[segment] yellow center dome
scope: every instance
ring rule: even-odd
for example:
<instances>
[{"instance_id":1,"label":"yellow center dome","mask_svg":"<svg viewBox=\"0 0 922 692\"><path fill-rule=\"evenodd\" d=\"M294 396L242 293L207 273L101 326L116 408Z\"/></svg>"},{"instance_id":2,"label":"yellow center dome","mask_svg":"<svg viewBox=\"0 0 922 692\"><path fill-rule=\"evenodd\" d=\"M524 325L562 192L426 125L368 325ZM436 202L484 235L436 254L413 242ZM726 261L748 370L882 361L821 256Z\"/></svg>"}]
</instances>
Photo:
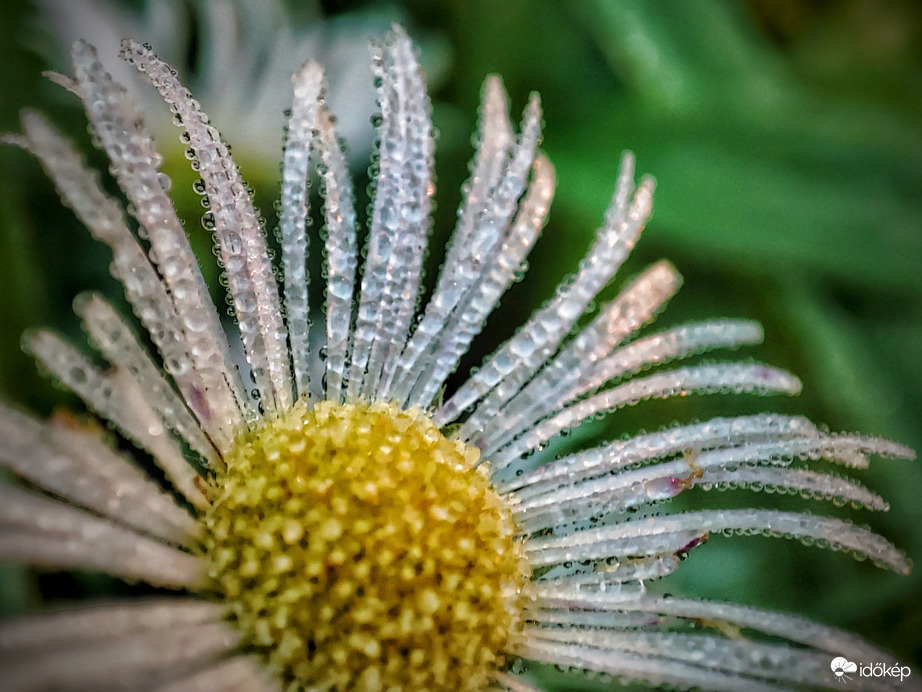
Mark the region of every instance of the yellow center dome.
<instances>
[{"instance_id":1,"label":"yellow center dome","mask_svg":"<svg viewBox=\"0 0 922 692\"><path fill-rule=\"evenodd\" d=\"M505 663L501 657L521 613L520 592L529 577L509 511L476 465L478 450L446 438L422 412L400 410L385 404L336 404L325 402L312 408L300 403L279 419L268 421L238 444L228 458L222 493L205 519L209 577L230 605L232 620L281 678L310 689L481 689L489 684L489 673Z\"/></svg>"}]
</instances>

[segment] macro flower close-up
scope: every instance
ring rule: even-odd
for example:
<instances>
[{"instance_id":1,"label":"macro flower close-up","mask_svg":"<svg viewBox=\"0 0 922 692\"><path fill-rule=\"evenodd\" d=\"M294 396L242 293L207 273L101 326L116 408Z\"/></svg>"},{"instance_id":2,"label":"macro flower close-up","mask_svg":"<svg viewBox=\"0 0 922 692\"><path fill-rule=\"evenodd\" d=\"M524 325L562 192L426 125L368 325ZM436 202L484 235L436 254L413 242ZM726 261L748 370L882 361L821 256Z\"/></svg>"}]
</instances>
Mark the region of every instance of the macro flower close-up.
<instances>
[{"instance_id":1,"label":"macro flower close-up","mask_svg":"<svg viewBox=\"0 0 922 692\"><path fill-rule=\"evenodd\" d=\"M684 281L675 266L662 259L632 275L619 274L654 211L654 179L636 174L633 153L612 164L611 202L573 271L527 319L473 368L466 359L504 295L523 278L556 194L555 167L542 149L542 100L532 93L519 119L500 76L483 81L473 153L454 227L435 276L426 277L434 210L436 133L424 70L406 30L396 24L372 46L369 80L377 90L376 136L366 214L330 107L323 66L311 59L292 77L275 230L264 219L227 142L173 67L134 37L123 40L119 56L164 103L195 176L202 226L214 238L214 258L196 257L188 226L170 200L174 186L134 97L107 72L94 46L80 39L71 47L71 70L48 78L83 104L93 145L107 157L107 177L38 110L22 110L21 131L2 138L37 159L65 204L110 253L110 271L124 293L124 305L95 291L78 294L73 306L91 349L51 329L31 328L22 347L86 409L43 419L14 404L0 402L0 463L13 481L0 485L0 559L40 569L102 573L131 585L124 593L47 607L0 620L0 687L4 690L533 690L549 688L533 668L550 665L564 682L712 690L915 689L917 670L856 634L793 614L671 590L669 580L689 556L735 535L793 539L821 552L839 552L905 577L912 561L888 539L823 507L887 511L887 501L851 476L879 459L913 459L910 447L873 434L833 432L793 412L760 412L683 421L601 442L581 439L585 427L656 400L713 395L797 395L802 382L784 369L726 354L764 339L760 323L744 318L699 319L658 328L653 324ZM228 320L199 265L217 263ZM778 494L809 500L810 512L773 501ZM888 674L864 676L860 664L879 665Z\"/></svg>"}]
</instances>

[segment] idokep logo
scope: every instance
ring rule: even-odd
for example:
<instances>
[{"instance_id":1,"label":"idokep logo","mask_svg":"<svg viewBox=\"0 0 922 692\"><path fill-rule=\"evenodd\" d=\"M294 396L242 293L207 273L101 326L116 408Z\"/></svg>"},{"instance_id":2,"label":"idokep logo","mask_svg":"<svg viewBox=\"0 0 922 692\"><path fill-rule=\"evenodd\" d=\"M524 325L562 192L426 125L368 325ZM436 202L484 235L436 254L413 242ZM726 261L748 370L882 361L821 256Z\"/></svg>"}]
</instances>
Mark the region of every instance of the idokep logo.
<instances>
[{"instance_id":1,"label":"idokep logo","mask_svg":"<svg viewBox=\"0 0 922 692\"><path fill-rule=\"evenodd\" d=\"M911 675L911 670L909 666L879 662L867 664L858 664L850 661L843 657L836 657L830 662L830 667L837 680L844 683L852 680L856 675L861 678L890 678L901 682Z\"/></svg>"}]
</instances>

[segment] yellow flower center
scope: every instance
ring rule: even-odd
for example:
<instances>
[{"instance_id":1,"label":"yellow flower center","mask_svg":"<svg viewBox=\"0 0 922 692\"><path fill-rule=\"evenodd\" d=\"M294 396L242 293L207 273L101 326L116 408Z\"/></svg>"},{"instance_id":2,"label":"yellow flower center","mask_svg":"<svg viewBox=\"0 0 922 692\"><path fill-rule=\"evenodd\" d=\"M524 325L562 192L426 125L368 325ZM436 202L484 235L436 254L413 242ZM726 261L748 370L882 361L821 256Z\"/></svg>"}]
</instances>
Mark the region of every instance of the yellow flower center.
<instances>
[{"instance_id":1,"label":"yellow flower center","mask_svg":"<svg viewBox=\"0 0 922 692\"><path fill-rule=\"evenodd\" d=\"M488 686L490 672L507 665L502 653L519 622L520 592L528 576L511 516L483 473L473 467L480 453L459 442L447 440L423 413L382 404L339 405L327 402L312 408L300 403L278 420L266 421L235 448L228 460L219 498L205 520L209 576L231 610L231 618L271 670L296 689L372 690L411 689L473 690Z\"/></svg>"}]
</instances>

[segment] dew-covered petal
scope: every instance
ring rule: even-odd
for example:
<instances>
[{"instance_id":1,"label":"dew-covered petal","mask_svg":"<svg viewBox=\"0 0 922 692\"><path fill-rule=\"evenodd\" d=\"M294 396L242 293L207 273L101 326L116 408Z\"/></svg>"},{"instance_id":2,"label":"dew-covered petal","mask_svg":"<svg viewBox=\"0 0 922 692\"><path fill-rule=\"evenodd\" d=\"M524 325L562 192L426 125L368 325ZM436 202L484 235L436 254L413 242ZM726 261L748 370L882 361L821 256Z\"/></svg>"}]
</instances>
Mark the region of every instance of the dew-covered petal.
<instances>
[{"instance_id":1,"label":"dew-covered petal","mask_svg":"<svg viewBox=\"0 0 922 692\"><path fill-rule=\"evenodd\" d=\"M692 394L735 393L771 394L778 393L793 395L798 393L802 386L798 379L785 371L757 363L722 363L688 367L635 379L568 406L555 415L540 423L495 454L490 457L498 470L523 454L538 447L563 431L574 428L587 419L647 400Z\"/></svg>"},{"instance_id":2,"label":"dew-covered petal","mask_svg":"<svg viewBox=\"0 0 922 692\"><path fill-rule=\"evenodd\" d=\"M522 635L526 640L573 645L603 653L633 654L664 662L682 662L719 676L730 675L746 676L739 680L740 688L748 689L749 680L757 680L777 684L795 683L831 688L841 683L829 674L829 654L796 648L783 644L771 644L742 639L734 640L712 635L669 632L623 632L581 628L528 626ZM881 683L876 688L869 684L866 689L893 689L890 685Z\"/></svg>"},{"instance_id":3,"label":"dew-covered petal","mask_svg":"<svg viewBox=\"0 0 922 692\"><path fill-rule=\"evenodd\" d=\"M582 627L598 627L610 629L631 629L652 628L660 626L666 619L654 616L647 613L625 610L631 605L617 606L604 605L599 609L586 608L582 603L579 607L551 607L536 598L535 601L526 603L523 609L526 620L546 625L570 625Z\"/></svg>"},{"instance_id":4,"label":"dew-covered petal","mask_svg":"<svg viewBox=\"0 0 922 692\"><path fill-rule=\"evenodd\" d=\"M445 259L446 269L462 263L469 250L466 245L472 236L491 232L482 227L481 218L490 205L491 193L495 192L508 168L510 156L516 141L509 112L509 98L500 75L489 75L482 86L476 135L477 140L476 151L470 165L471 177L462 187L462 198L458 214L458 220ZM534 111L539 105L533 100L525 112ZM438 284L443 285L448 279L446 273L444 278L440 275ZM535 122L536 129L540 133L540 122Z\"/></svg>"},{"instance_id":5,"label":"dew-covered petal","mask_svg":"<svg viewBox=\"0 0 922 692\"><path fill-rule=\"evenodd\" d=\"M593 599L593 603L598 605L605 603L611 606L618 606L635 601L646 593L645 588L641 581L632 580L622 581L610 580L586 581L579 577L570 577L561 579L537 581L529 585L526 592L528 598L540 602L543 607L579 607L581 599L585 596Z\"/></svg>"},{"instance_id":6,"label":"dew-covered petal","mask_svg":"<svg viewBox=\"0 0 922 692\"><path fill-rule=\"evenodd\" d=\"M426 91L425 78L411 43L403 30L395 25L385 43L373 46L373 70L379 83L378 102L381 112L379 162L353 347L347 394L349 399L376 397L380 382L390 379L387 370L393 367L407 340L412 316L415 312L430 221L431 197L434 193L433 172L434 142L431 123L431 107Z\"/></svg>"},{"instance_id":7,"label":"dew-covered petal","mask_svg":"<svg viewBox=\"0 0 922 692\"><path fill-rule=\"evenodd\" d=\"M509 376L519 383L525 383L550 357L599 291L605 287L631 251L652 209L653 179L645 178L634 192L634 160L632 155L625 153L612 202L606 214L605 224L598 232L594 243L573 280L562 284L555 297L534 313L525 325L490 357L483 365L434 415L434 421L440 428L453 421L466 409Z\"/></svg>"},{"instance_id":8,"label":"dew-covered petal","mask_svg":"<svg viewBox=\"0 0 922 692\"><path fill-rule=\"evenodd\" d=\"M541 131L541 111L537 96L533 96L526 109L519 142L513 144L506 94L497 77L485 83L481 122L481 137L473 164L472 177L466 184L457 227L433 296L419 325L401 357L397 370L397 385L390 394L398 402L405 401L414 387L420 387L422 399L426 392L440 388L444 382L429 382L432 377L441 377L441 368L430 369L428 355L452 336L446 327L454 310L464 310L473 289L494 266L504 238L509 230L535 158ZM429 404L417 396L409 400L410 405ZM421 383L419 378L428 368L431 372Z\"/></svg>"},{"instance_id":9,"label":"dew-covered petal","mask_svg":"<svg viewBox=\"0 0 922 692\"><path fill-rule=\"evenodd\" d=\"M327 400L338 402L342 400L352 325L352 316L358 254L356 231L356 215L353 196L353 188L346 157L337 138L332 118L325 108L321 108L319 114L317 145L320 151L321 173L321 189L324 199L324 208L327 260L326 331L327 337L325 371Z\"/></svg>"},{"instance_id":10,"label":"dew-covered petal","mask_svg":"<svg viewBox=\"0 0 922 692\"><path fill-rule=\"evenodd\" d=\"M711 533L719 533L788 537L852 554L858 559L867 558L900 574L908 574L912 566L905 555L880 536L842 520L809 514L760 509L740 510L711 510L650 517L559 536L538 538L526 542L525 549L533 566L625 555L652 555L658 540L661 545L658 553L674 552L678 543L687 538L695 544Z\"/></svg>"},{"instance_id":11,"label":"dew-covered petal","mask_svg":"<svg viewBox=\"0 0 922 692\"><path fill-rule=\"evenodd\" d=\"M783 462L795 459L827 460L837 462L843 459L850 461L859 456L865 459L872 454L887 458L914 458L914 452L904 446L885 439L854 434L815 434L791 439L771 438L761 441L753 441L748 444L705 451L696 458L706 466L750 464L760 462Z\"/></svg>"},{"instance_id":12,"label":"dew-covered petal","mask_svg":"<svg viewBox=\"0 0 922 692\"><path fill-rule=\"evenodd\" d=\"M733 348L746 344L761 343L764 334L760 324L748 320L715 320L698 323L681 325L663 332L639 339L613 352L593 366L591 376L570 392L572 397L580 396L596 389L608 381L629 375L648 367L699 354L718 348Z\"/></svg>"},{"instance_id":13,"label":"dew-covered petal","mask_svg":"<svg viewBox=\"0 0 922 692\"><path fill-rule=\"evenodd\" d=\"M449 376L453 373L475 337L481 332L490 314L513 282L522 276L526 259L545 224L556 185L554 169L547 157L538 152L533 165L532 179L515 219L496 256L496 261L473 286L464 302L452 312L439 338L438 346L428 359L426 369L419 378L410 396L409 403L429 408Z\"/></svg>"},{"instance_id":14,"label":"dew-covered petal","mask_svg":"<svg viewBox=\"0 0 922 692\"><path fill-rule=\"evenodd\" d=\"M772 683L796 684L834 689L841 683L829 673L829 661L847 651L852 660L882 662L888 665L898 664L895 658L851 634L797 617L741 605L645 595L633 601L614 602L603 593L595 594L586 592L565 606L550 605L538 597L526 607L526 639L628 654L636 654L659 661L666 666L673 660L707 669L712 673L744 675L732 689L749 690L751 678L761 678ZM917 688L910 680L902 683L887 680L863 681L861 689L885 690ZM715 689L710 682L704 689Z\"/></svg>"},{"instance_id":15,"label":"dew-covered petal","mask_svg":"<svg viewBox=\"0 0 922 692\"><path fill-rule=\"evenodd\" d=\"M171 542L185 544L200 531L198 523L128 459L117 453L101 436L100 431L87 427L45 424L0 403L0 436L5 441L0 450L0 465L45 490L122 523Z\"/></svg>"},{"instance_id":16,"label":"dew-covered petal","mask_svg":"<svg viewBox=\"0 0 922 692\"><path fill-rule=\"evenodd\" d=\"M682 458L641 468L620 471L588 479L576 479L548 492L521 497L512 495L512 508L522 531L532 532L569 523L587 516L602 516L669 499L694 486L744 487L756 490L798 492L802 495L845 502L878 510L887 510L887 505L880 497L852 481L827 474L802 469L780 468L753 468L753 464L790 464L792 459L815 459L831 455L840 450L862 453L878 446L876 441L858 436L818 436L772 441L689 454Z\"/></svg>"},{"instance_id":17,"label":"dew-covered petal","mask_svg":"<svg viewBox=\"0 0 922 692\"><path fill-rule=\"evenodd\" d=\"M654 686L667 685L671 688L686 690L696 688L711 690L715 692L778 692L787 688L761 682L755 679L721 671L703 669L697 666L670 660L645 656L614 650L603 650L578 644L563 643L524 637L517 641L514 650L518 655L551 664L609 674L625 682L641 681Z\"/></svg>"},{"instance_id":18,"label":"dew-covered petal","mask_svg":"<svg viewBox=\"0 0 922 692\"><path fill-rule=\"evenodd\" d=\"M127 97L123 88L116 85L97 59L95 49L79 40L72 49L76 80L94 132L109 157L113 174L131 203L132 210L151 246L151 256L174 304L183 332L183 336L196 369L205 381L207 395L222 398L228 394L244 420L254 417L247 394L237 373L215 308L182 225L164 188L163 175L158 169L162 157L157 153L150 137L143 129L143 118ZM231 403L224 400L221 410L227 410Z\"/></svg>"},{"instance_id":19,"label":"dew-covered petal","mask_svg":"<svg viewBox=\"0 0 922 692\"><path fill-rule=\"evenodd\" d=\"M806 418L776 414L759 414L751 416L712 419L706 422L667 428L656 432L640 434L599 447L570 454L533 470L510 475L502 474L498 488L505 492L515 491L519 499L555 491L563 486L573 484L580 480L608 474L617 470L686 452L700 453L706 450L740 446L748 442L767 439L781 441L804 437L819 437L816 427Z\"/></svg>"},{"instance_id":20,"label":"dew-covered petal","mask_svg":"<svg viewBox=\"0 0 922 692\"><path fill-rule=\"evenodd\" d=\"M186 135L209 199L209 225L213 225L248 361L264 410L271 413L289 408L292 403L291 367L288 354L287 331L282 320L281 305L273 267L268 255L266 239L250 195L221 137L171 68L149 49L134 40L125 39L120 56L141 71L169 105Z\"/></svg>"},{"instance_id":21,"label":"dew-covered petal","mask_svg":"<svg viewBox=\"0 0 922 692\"><path fill-rule=\"evenodd\" d=\"M160 352L164 367L173 378L188 405L201 425L222 452L227 452L244 421L226 381L228 373L213 365L221 353L202 351L203 348L218 347L209 334L187 336L184 324L205 325L200 319L207 307L191 308L189 300L174 300L168 293L160 276L129 229L121 209L100 187L97 173L89 168L71 144L54 130L41 115L26 111L22 116L27 148L39 159L66 204L70 206L95 238L107 244L113 252L112 274L124 287L126 298ZM175 270L161 265L171 276Z\"/></svg>"},{"instance_id":22,"label":"dew-covered petal","mask_svg":"<svg viewBox=\"0 0 922 692\"><path fill-rule=\"evenodd\" d=\"M19 562L50 568L98 570L117 577L169 588L198 588L203 584L204 568L200 558L75 507L14 487L0 485L0 560Z\"/></svg>"},{"instance_id":23,"label":"dew-covered petal","mask_svg":"<svg viewBox=\"0 0 922 692\"><path fill-rule=\"evenodd\" d=\"M795 616L742 605L645 594L637 599L614 603L603 594L586 592L565 606L550 605L538 597L527 604L525 610L527 620L544 633L575 627L589 636L636 637L637 645L649 647L644 637L676 637L675 630L684 626L696 632L703 629L722 634L740 643L737 651L719 644L722 638L716 638L719 646L732 656L736 654L745 660L749 651L757 659L765 653L781 657L823 652L827 667L832 658L846 652L855 660L896 662L893 657L851 634ZM740 640L754 634L763 638L766 634L777 642L768 646L780 646L780 650L763 649L765 642ZM682 656L693 658L698 647L689 641ZM794 644L793 654L788 654L787 642ZM775 676L784 676L784 672L772 671ZM635 646L627 642L625 650Z\"/></svg>"},{"instance_id":24,"label":"dew-covered petal","mask_svg":"<svg viewBox=\"0 0 922 692\"><path fill-rule=\"evenodd\" d=\"M81 398L91 410L112 423L129 439L152 454L154 459L180 493L196 507L203 508L208 504L199 475L184 458L181 447L168 431L160 417L147 402L145 393L127 371L114 367L105 373L91 363L85 356L53 332L39 330L25 334L22 346L43 364L52 375Z\"/></svg>"},{"instance_id":25,"label":"dew-covered petal","mask_svg":"<svg viewBox=\"0 0 922 692\"><path fill-rule=\"evenodd\" d=\"M796 493L804 497L829 500L841 504L848 503L857 508L881 511L886 511L890 508L881 496L869 490L860 484L838 476L802 469L756 468L740 468L735 470L717 469L705 471L699 476L693 477L689 480L690 485L711 488L742 488L750 490L777 493Z\"/></svg>"},{"instance_id":26,"label":"dew-covered petal","mask_svg":"<svg viewBox=\"0 0 922 692\"><path fill-rule=\"evenodd\" d=\"M668 554L635 559L588 561L582 561L575 563L555 565L535 578L534 583L552 581L554 585L565 589L571 587L590 587L603 590L609 585L630 582L636 582L659 579L675 571L680 563L680 556L673 554Z\"/></svg>"},{"instance_id":27,"label":"dew-covered petal","mask_svg":"<svg viewBox=\"0 0 922 692\"><path fill-rule=\"evenodd\" d=\"M662 530L643 525L600 536L584 532L567 534L554 539L534 538L525 544L532 568L583 561L610 559L618 560L639 559L670 554L682 554L706 541L707 532L696 527L685 526ZM565 543L563 538L573 538L575 535L586 539L572 543ZM624 525L619 524L618 528L623 529Z\"/></svg>"},{"instance_id":28,"label":"dew-covered petal","mask_svg":"<svg viewBox=\"0 0 922 692\"><path fill-rule=\"evenodd\" d=\"M724 630L742 629L777 637L833 655L849 652L858 660L879 661L892 661L893 657L878 649L855 635L793 615L736 604L648 594L630 605L622 612L644 616L642 620L631 620L638 626L647 629L659 629L670 622L669 618L677 618L695 623L706 623ZM622 628L620 610L612 609L608 612L597 612L596 626ZM547 613L548 622L566 623L568 617L559 610ZM539 610L533 614L538 621L546 620ZM595 607L587 602L583 607L590 611Z\"/></svg>"},{"instance_id":29,"label":"dew-covered petal","mask_svg":"<svg viewBox=\"0 0 922 692\"><path fill-rule=\"evenodd\" d=\"M83 320L84 325L93 344L110 363L133 377L139 390L144 392L147 404L157 412L167 427L181 437L213 470L223 467L223 462L184 403L139 341L131 328L101 296L94 294L81 294L75 302L75 311Z\"/></svg>"},{"instance_id":30,"label":"dew-covered petal","mask_svg":"<svg viewBox=\"0 0 922 692\"><path fill-rule=\"evenodd\" d=\"M309 312L307 264L308 240L307 230L309 210L309 164L312 140L318 127L318 112L323 83L323 69L315 62L308 62L293 78L293 99L287 126L283 158L279 224L284 280L285 306L293 367L298 396L304 398L310 396Z\"/></svg>"},{"instance_id":31,"label":"dew-covered petal","mask_svg":"<svg viewBox=\"0 0 922 692\"><path fill-rule=\"evenodd\" d=\"M459 431L460 438L479 447L488 458L505 443L537 421L558 410L574 398L574 392L583 388L585 376L593 371L595 364L632 333L651 320L656 312L672 297L681 285L681 277L668 262L660 262L645 271L626 288L544 368L517 394L517 386L507 389L512 381L501 382L481 403Z\"/></svg>"}]
</instances>

